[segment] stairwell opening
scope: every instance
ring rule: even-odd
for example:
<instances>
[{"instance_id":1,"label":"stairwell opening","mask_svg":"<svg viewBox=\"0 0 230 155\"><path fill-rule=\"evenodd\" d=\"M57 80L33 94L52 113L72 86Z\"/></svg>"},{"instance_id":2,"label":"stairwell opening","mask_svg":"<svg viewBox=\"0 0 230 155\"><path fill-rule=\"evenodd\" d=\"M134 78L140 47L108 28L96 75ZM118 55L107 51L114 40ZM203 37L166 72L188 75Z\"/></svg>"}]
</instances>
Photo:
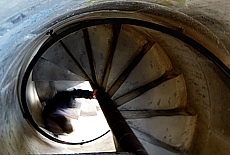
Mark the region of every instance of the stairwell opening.
<instances>
[{"instance_id":1,"label":"stairwell opening","mask_svg":"<svg viewBox=\"0 0 230 155\"><path fill-rule=\"evenodd\" d=\"M42 135L53 141L58 142L62 144L77 145L87 145L88 143L92 143L90 149L84 149L80 152L84 153L97 152L112 152L116 151L113 140L113 136L107 123L99 104L96 99L85 99L81 98L75 99L77 106L74 108L68 110L68 117L70 120L74 131L70 134L58 135L60 136L56 137L49 131L45 129L42 118L41 113L45 105L45 101L50 98L58 91L70 91L74 89L79 89L92 91L92 87L88 81L33 81L31 77L28 81L27 90L27 103L28 109L34 121L41 130L37 130L45 135ZM44 141L48 141L41 136Z\"/></svg>"}]
</instances>

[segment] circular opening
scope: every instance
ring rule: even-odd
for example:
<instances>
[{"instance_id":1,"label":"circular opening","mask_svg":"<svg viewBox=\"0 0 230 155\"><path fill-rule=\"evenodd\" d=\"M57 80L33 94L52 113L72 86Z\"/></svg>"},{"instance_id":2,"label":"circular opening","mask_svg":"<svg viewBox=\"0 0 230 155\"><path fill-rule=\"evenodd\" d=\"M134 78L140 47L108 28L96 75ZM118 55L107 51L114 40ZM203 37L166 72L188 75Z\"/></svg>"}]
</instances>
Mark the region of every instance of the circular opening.
<instances>
[{"instance_id":1,"label":"circular opening","mask_svg":"<svg viewBox=\"0 0 230 155\"><path fill-rule=\"evenodd\" d=\"M229 71L225 65L217 58L214 55L201 45L195 41L188 37L182 34L181 32L170 29L163 26L143 21L131 19L125 19L116 18L112 19L101 19L97 20L85 21L78 23L76 23L70 27L66 30L58 34L53 33L52 31L46 34L51 35L51 36L42 46L38 51L37 53L29 65L24 76L21 89L22 95L22 103L24 111L25 116L35 128L37 130L44 135L48 137L50 137L50 139L54 140L54 138L49 136L42 131L38 127L30 116L32 114L30 114L26 100L27 96L26 89L28 80L34 67L36 63L49 48L57 42L59 41L70 34L71 34L81 29L86 28L92 26L103 24L110 24L114 25L121 24L126 24L138 26L155 30L162 32L182 40L183 41L195 48L210 59L211 60L217 65L219 66L221 70L225 72L228 76L229 72Z\"/></svg>"}]
</instances>

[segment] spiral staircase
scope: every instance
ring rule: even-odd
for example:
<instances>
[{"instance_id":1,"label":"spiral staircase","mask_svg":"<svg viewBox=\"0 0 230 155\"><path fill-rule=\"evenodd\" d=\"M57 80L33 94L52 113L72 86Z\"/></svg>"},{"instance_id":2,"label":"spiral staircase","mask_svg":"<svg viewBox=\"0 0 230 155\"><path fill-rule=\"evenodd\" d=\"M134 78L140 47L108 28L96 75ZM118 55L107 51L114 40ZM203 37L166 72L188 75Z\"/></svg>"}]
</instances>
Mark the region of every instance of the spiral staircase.
<instances>
[{"instance_id":1,"label":"spiral staircase","mask_svg":"<svg viewBox=\"0 0 230 155\"><path fill-rule=\"evenodd\" d=\"M51 44L38 60L32 69L31 80L34 84L35 89L40 101L40 104L51 96L56 91L66 90L74 85L87 81L91 84L92 88L100 89L102 96L102 100L98 102L100 105L105 104L106 100L102 104L104 96L108 96L119 111L125 121L147 153L151 155L156 154L177 154L186 153L191 144L196 125L196 115L190 113L186 110L187 98L187 93L186 86L183 74L175 69L166 53L154 38L154 30L130 24L117 23L119 24L100 24L93 26L89 26L68 34L64 37L59 38L55 32L51 31L46 34L53 38L58 38L55 44ZM117 150L126 151L122 149L125 146L117 146ZM114 134L113 127L109 126ZM41 127L43 123L38 123ZM41 105L37 106L41 109ZM118 129L122 132L122 129Z\"/></svg>"}]
</instances>

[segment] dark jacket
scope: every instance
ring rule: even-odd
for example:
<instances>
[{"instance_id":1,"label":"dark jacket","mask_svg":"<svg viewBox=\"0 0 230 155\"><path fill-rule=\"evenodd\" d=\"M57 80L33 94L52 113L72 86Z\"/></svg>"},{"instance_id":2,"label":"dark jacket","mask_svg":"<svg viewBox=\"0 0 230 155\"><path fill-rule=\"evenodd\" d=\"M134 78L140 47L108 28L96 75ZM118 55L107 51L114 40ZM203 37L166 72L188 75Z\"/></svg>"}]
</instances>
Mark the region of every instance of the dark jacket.
<instances>
[{"instance_id":1,"label":"dark jacket","mask_svg":"<svg viewBox=\"0 0 230 155\"><path fill-rule=\"evenodd\" d=\"M64 114L57 113L58 110L64 110L69 108L73 108L77 105L74 104L76 103L74 99L77 98L81 98L92 99L93 97L93 91L83 90L77 89L79 90L74 89L73 91L62 91L55 94L55 96L47 101L43 111L42 114L42 116L44 123L46 129L54 133L54 134L71 133L73 130L69 120L66 118Z\"/></svg>"}]
</instances>

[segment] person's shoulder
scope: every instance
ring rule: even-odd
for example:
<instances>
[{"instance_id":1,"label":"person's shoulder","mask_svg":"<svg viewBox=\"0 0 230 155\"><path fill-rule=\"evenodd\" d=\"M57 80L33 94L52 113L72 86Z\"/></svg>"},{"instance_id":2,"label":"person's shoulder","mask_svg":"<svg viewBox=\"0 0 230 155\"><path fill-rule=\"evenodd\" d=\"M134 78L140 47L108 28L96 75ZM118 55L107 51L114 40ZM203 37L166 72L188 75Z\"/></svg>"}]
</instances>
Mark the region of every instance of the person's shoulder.
<instances>
[{"instance_id":1,"label":"person's shoulder","mask_svg":"<svg viewBox=\"0 0 230 155\"><path fill-rule=\"evenodd\" d=\"M56 93L55 96L66 97L66 96L70 96L72 94L71 91L60 91Z\"/></svg>"}]
</instances>

